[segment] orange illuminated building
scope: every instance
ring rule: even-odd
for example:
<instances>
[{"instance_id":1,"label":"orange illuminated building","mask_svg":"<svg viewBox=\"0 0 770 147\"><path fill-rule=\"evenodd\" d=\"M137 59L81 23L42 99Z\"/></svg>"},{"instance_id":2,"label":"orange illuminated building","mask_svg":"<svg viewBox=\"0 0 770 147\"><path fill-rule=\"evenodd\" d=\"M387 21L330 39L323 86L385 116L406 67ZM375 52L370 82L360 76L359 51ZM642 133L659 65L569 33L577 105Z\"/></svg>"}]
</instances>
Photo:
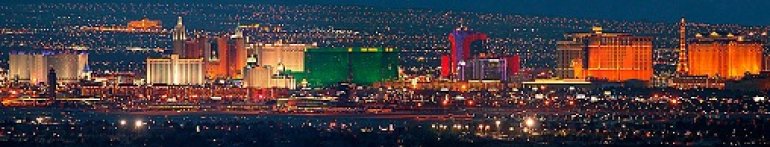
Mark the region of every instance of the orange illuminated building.
<instances>
[{"instance_id":1,"label":"orange illuminated building","mask_svg":"<svg viewBox=\"0 0 770 147\"><path fill-rule=\"evenodd\" d=\"M245 40L239 30L236 30L235 35L222 35L215 38L214 44L211 44L211 52L207 61L207 77L210 79L243 79L243 70L246 65L247 55L245 45Z\"/></svg>"},{"instance_id":2,"label":"orange illuminated building","mask_svg":"<svg viewBox=\"0 0 770 147\"><path fill-rule=\"evenodd\" d=\"M241 28L236 28L234 35L231 35L230 40L228 43L228 47L230 55L230 59L228 69L231 73L231 77L235 79L242 79L244 74L243 70L247 63L247 52L245 46L245 39L240 29Z\"/></svg>"},{"instance_id":3,"label":"orange illuminated building","mask_svg":"<svg viewBox=\"0 0 770 147\"><path fill-rule=\"evenodd\" d=\"M151 20L145 17L140 20L130 21L128 24L128 29L159 29L163 26L161 26L161 21L159 20Z\"/></svg>"},{"instance_id":4,"label":"orange illuminated building","mask_svg":"<svg viewBox=\"0 0 770 147\"><path fill-rule=\"evenodd\" d=\"M603 33L601 27L594 27L593 32L587 33L575 33L566 35L566 40L557 42L557 62L556 75L564 79L597 79L606 80L612 82L621 82L632 79L646 81L650 81L653 73L652 54L652 38L635 36L625 33Z\"/></svg>"},{"instance_id":5,"label":"orange illuminated building","mask_svg":"<svg viewBox=\"0 0 770 147\"><path fill-rule=\"evenodd\" d=\"M227 69L228 61L228 55L229 55L227 47L227 37L220 36L215 38L213 44L210 46L212 47L211 51L212 51L210 59L208 61L206 70L207 72L207 77L210 79L222 78L225 79L229 76Z\"/></svg>"},{"instance_id":6,"label":"orange illuminated building","mask_svg":"<svg viewBox=\"0 0 770 147\"><path fill-rule=\"evenodd\" d=\"M737 36L730 33L724 36L712 31L707 38L700 34L696 34L696 40L688 45L689 70L687 74L692 75L714 77L719 77L731 79L737 79L741 78L746 74L757 74L761 71L763 50L762 43L755 41L750 41L744 40L743 36Z\"/></svg>"},{"instance_id":7,"label":"orange illuminated building","mask_svg":"<svg viewBox=\"0 0 770 147\"><path fill-rule=\"evenodd\" d=\"M161 20L152 20L145 17L139 20L133 20L128 22L126 26L106 25L101 25L97 24L96 26L82 26L76 27L81 30L86 31L113 32L117 32L138 33L164 33L165 31L162 26Z\"/></svg>"}]
</instances>

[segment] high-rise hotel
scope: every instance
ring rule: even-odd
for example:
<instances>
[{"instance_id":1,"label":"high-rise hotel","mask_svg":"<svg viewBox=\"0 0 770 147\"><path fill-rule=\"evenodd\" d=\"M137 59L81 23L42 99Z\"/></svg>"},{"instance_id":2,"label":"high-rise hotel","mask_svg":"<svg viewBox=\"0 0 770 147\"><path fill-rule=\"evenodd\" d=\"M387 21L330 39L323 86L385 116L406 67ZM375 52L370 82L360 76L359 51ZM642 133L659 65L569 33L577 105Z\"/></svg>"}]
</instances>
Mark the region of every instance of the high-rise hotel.
<instances>
[{"instance_id":1,"label":"high-rise hotel","mask_svg":"<svg viewBox=\"0 0 770 147\"><path fill-rule=\"evenodd\" d=\"M173 51L174 53L167 57L159 58L150 58L146 59L146 84L189 85L205 84L205 72L204 59L200 57L193 57L200 55L195 55L190 51L199 50L201 48L190 49L185 46L188 44L192 45L203 44L201 43L193 43L187 42L186 32L180 16L178 22L174 30L172 38L173 40Z\"/></svg>"},{"instance_id":2,"label":"high-rise hotel","mask_svg":"<svg viewBox=\"0 0 770 147\"><path fill-rule=\"evenodd\" d=\"M677 70L680 75L671 79L668 85L675 88L685 89L694 88L716 88L720 89L725 88L727 81L740 79L747 74L758 74L762 70L763 60L762 41L755 41L748 39L744 36L731 33L724 33L712 32L705 35L700 33L696 33L695 38L688 40L686 36L686 20L682 18L680 24L680 47L679 60Z\"/></svg>"},{"instance_id":3,"label":"high-rise hotel","mask_svg":"<svg viewBox=\"0 0 770 147\"><path fill-rule=\"evenodd\" d=\"M173 53L176 54L182 55L186 55L185 50L186 52L186 48L185 45L187 39L186 34L185 26L183 24L182 18L183 17L179 16L178 21L176 25L173 30L172 38L173 44Z\"/></svg>"},{"instance_id":4,"label":"high-rise hotel","mask_svg":"<svg viewBox=\"0 0 770 147\"><path fill-rule=\"evenodd\" d=\"M593 27L592 32L582 33L573 33L565 35L565 40L557 42L557 62L556 75L561 78L568 79L589 79L606 80L612 82L621 82L634 79L645 81L650 81L653 73L652 52L652 38L636 36L626 33L609 33L603 32L601 27Z\"/></svg>"},{"instance_id":5,"label":"high-rise hotel","mask_svg":"<svg viewBox=\"0 0 770 147\"><path fill-rule=\"evenodd\" d=\"M213 37L208 49L204 49L204 57L207 63L206 76L210 79L242 79L244 72L243 70L246 65L248 56L245 43L245 39L240 29L241 28L236 28L235 33L232 35L224 34Z\"/></svg>"},{"instance_id":6,"label":"high-rise hotel","mask_svg":"<svg viewBox=\"0 0 770 147\"><path fill-rule=\"evenodd\" d=\"M735 35L731 33L722 33L712 32L708 35L696 34L696 39L692 41L688 44L687 59L688 57L688 75L699 76L717 77L731 79L737 79L741 78L746 74L757 74L761 71L763 50L761 42L749 40L740 35Z\"/></svg>"},{"instance_id":7,"label":"high-rise hotel","mask_svg":"<svg viewBox=\"0 0 770 147\"><path fill-rule=\"evenodd\" d=\"M148 58L146 61L147 70L146 71L146 84L158 84L181 85L196 85L203 84L206 82L204 78L204 63L202 58L193 59L189 59L179 58L179 55L175 54L171 54L169 58Z\"/></svg>"},{"instance_id":8,"label":"high-rise hotel","mask_svg":"<svg viewBox=\"0 0 770 147\"><path fill-rule=\"evenodd\" d=\"M87 73L88 54L84 53L70 52L49 52L48 51L41 53L35 53L13 52L9 55L9 79L14 80L18 80L19 82L40 83L46 83L49 70L52 69L57 72L57 80L63 83L69 83L76 82L84 77L88 76Z\"/></svg>"}]
</instances>

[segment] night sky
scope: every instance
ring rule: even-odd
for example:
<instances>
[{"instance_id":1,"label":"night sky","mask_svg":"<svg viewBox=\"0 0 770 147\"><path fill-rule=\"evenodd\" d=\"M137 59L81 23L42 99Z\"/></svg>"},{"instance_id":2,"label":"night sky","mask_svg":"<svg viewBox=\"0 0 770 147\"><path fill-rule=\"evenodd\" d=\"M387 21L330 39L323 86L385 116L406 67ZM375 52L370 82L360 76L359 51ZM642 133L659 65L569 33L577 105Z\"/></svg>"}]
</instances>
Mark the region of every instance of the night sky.
<instances>
[{"instance_id":1,"label":"night sky","mask_svg":"<svg viewBox=\"0 0 770 147\"><path fill-rule=\"evenodd\" d=\"M682 15L692 22L724 24L760 25L770 25L770 1L766 0L227 0L225 1L216 1L216 3L276 3L289 5L300 4L345 5L356 5L389 8L423 8L437 10L456 10L486 12L497 12L526 15L568 17L603 19L662 22L677 22ZM92 0L85 0L63 1L57 0L25 1L9 0L0 3L36 2L95 2ZM172 2L201 3L213 3L208 0L171 0ZM144 0L138 1L127 0L130 2L154 2ZM124 0L110 0L107 2L124 2ZM155 2L170 2L167 0Z\"/></svg>"}]
</instances>

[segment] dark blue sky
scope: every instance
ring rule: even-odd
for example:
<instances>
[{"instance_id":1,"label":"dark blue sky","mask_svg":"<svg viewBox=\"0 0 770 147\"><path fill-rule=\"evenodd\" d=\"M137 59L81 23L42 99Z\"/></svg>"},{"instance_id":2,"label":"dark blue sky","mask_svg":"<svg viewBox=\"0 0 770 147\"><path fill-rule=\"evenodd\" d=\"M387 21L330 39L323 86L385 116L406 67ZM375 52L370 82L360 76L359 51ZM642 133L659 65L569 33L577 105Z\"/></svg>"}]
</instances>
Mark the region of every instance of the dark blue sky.
<instances>
[{"instance_id":1,"label":"dark blue sky","mask_svg":"<svg viewBox=\"0 0 770 147\"><path fill-rule=\"evenodd\" d=\"M441 10L457 10L483 12L497 12L537 16L550 16L607 19L620 20L629 20L659 22L675 22L684 15L689 21L708 23L753 25L770 25L770 0L226 0L222 1L202 0L159 0L155 2L215 3L278 3L291 5L298 4L349 5L357 5L387 8L421 8ZM42 0L50 2L92 2L95 0ZM112 1L147 2L153 0L107 0ZM17 2L41 2L39 1L29 1L7 0Z\"/></svg>"},{"instance_id":2,"label":"dark blue sky","mask_svg":"<svg viewBox=\"0 0 770 147\"><path fill-rule=\"evenodd\" d=\"M528 15L554 16L626 20L635 20L661 22L676 22L682 15L692 21L708 23L723 23L751 25L770 25L770 0L400 0L320 0L325 4L333 4L338 3L381 7L404 8L419 8L442 9L510 13ZM319 0L311 0L315 2Z\"/></svg>"}]
</instances>

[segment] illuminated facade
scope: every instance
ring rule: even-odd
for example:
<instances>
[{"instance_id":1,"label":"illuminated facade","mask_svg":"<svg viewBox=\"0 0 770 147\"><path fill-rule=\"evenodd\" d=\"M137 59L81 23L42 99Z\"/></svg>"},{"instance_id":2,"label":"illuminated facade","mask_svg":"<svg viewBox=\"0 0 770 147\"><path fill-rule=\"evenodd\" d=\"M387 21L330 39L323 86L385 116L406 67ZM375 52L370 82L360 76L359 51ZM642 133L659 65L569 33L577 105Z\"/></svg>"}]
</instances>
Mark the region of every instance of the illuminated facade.
<instances>
[{"instance_id":1,"label":"illuminated facade","mask_svg":"<svg viewBox=\"0 0 770 147\"><path fill-rule=\"evenodd\" d=\"M127 25L128 29L160 29L162 28L161 24L162 25L160 20L151 20L147 18L143 18L140 20L130 21Z\"/></svg>"},{"instance_id":2,"label":"illuminated facade","mask_svg":"<svg viewBox=\"0 0 770 147\"><path fill-rule=\"evenodd\" d=\"M305 54L305 50L317 47L312 44L284 44L279 42L274 44L255 44L249 45L255 52L258 65L265 66L270 66L283 69L273 69L275 70L279 70L296 72L300 72L304 71L305 66L304 62Z\"/></svg>"},{"instance_id":3,"label":"illuminated facade","mask_svg":"<svg viewBox=\"0 0 770 147\"><path fill-rule=\"evenodd\" d=\"M210 79L243 79L243 70L247 63L247 52L244 39L240 31L236 31L236 35L222 35L214 38L207 49L205 49L204 58L206 58L206 76Z\"/></svg>"},{"instance_id":4,"label":"illuminated facade","mask_svg":"<svg viewBox=\"0 0 770 147\"><path fill-rule=\"evenodd\" d=\"M9 79L15 79L21 82L38 83L46 83L49 68L55 70L57 74L57 81L64 83L69 83L76 82L87 75L85 70L88 63L88 54L84 53L71 53L43 53L42 54L36 53L31 54L23 53L11 53L9 56Z\"/></svg>"},{"instance_id":5,"label":"illuminated facade","mask_svg":"<svg viewBox=\"0 0 770 147\"><path fill-rule=\"evenodd\" d=\"M182 18L183 17L179 16L178 21L176 25L173 30L172 38L173 44L173 53L175 54L182 55L186 55L185 50L186 49L185 44L186 46L185 41L187 40L185 27L184 26L182 22Z\"/></svg>"},{"instance_id":6,"label":"illuminated facade","mask_svg":"<svg viewBox=\"0 0 770 147\"><path fill-rule=\"evenodd\" d=\"M236 28L234 35L232 35L228 43L228 47L230 55L230 60L228 67L228 71L231 71L231 78L236 79L242 79L244 73L243 69L246 67L247 61L247 52L245 44L245 39L242 33L240 28Z\"/></svg>"},{"instance_id":7,"label":"illuminated facade","mask_svg":"<svg viewBox=\"0 0 770 147\"><path fill-rule=\"evenodd\" d=\"M704 88L719 89L724 89L725 87L725 83L728 81L725 79L716 77L700 76L678 76L680 77L676 77L672 78L668 85L673 88L682 89Z\"/></svg>"},{"instance_id":8,"label":"illuminated facade","mask_svg":"<svg viewBox=\"0 0 770 147\"><path fill-rule=\"evenodd\" d=\"M578 69L582 69L584 64L586 66L586 51L584 43L579 39L571 36L576 34L566 35L569 40L559 41L557 43L557 50L556 63L555 76L565 79L575 79L579 77L575 75L583 75L582 70L575 70Z\"/></svg>"},{"instance_id":9,"label":"illuminated facade","mask_svg":"<svg viewBox=\"0 0 770 147\"><path fill-rule=\"evenodd\" d=\"M305 54L305 69L304 74L295 76L297 80L303 79L307 81L308 86L315 87L331 86L340 82L350 82L358 84L369 85L378 82L398 78L398 68L399 62L397 53L398 49L388 48L319 48L307 50Z\"/></svg>"},{"instance_id":10,"label":"illuminated facade","mask_svg":"<svg viewBox=\"0 0 770 147\"><path fill-rule=\"evenodd\" d=\"M680 34L679 41L679 57L677 69L677 72L682 73L687 73L689 69L687 57L688 57L688 53L686 41L686 21L684 17L683 17L680 22L679 31L679 36Z\"/></svg>"},{"instance_id":11,"label":"illuminated facade","mask_svg":"<svg viewBox=\"0 0 770 147\"><path fill-rule=\"evenodd\" d=\"M475 58L467 60L467 61L463 68L467 69L463 75L464 76L459 78L463 81L468 80L509 80L511 75L518 73L520 69L519 64L519 56L509 56L505 57L498 57L500 58L487 57Z\"/></svg>"},{"instance_id":12,"label":"illuminated facade","mask_svg":"<svg viewBox=\"0 0 770 147\"><path fill-rule=\"evenodd\" d=\"M204 60L208 59L203 57L209 57L210 54L205 54L205 51L210 51L210 44L208 38L205 36L200 35L196 35L197 37L185 41L185 47L184 51L181 52L185 54L179 54L181 59L182 58L204 58Z\"/></svg>"},{"instance_id":13,"label":"illuminated facade","mask_svg":"<svg viewBox=\"0 0 770 147\"><path fill-rule=\"evenodd\" d=\"M204 68L203 59L184 59L173 53L169 58L148 58L146 62L147 63L146 78L146 84L158 84L181 85L197 85L205 83L204 76Z\"/></svg>"},{"instance_id":14,"label":"illuminated facade","mask_svg":"<svg viewBox=\"0 0 770 147\"><path fill-rule=\"evenodd\" d=\"M270 80L272 76L272 68L268 66L257 66L253 67L249 66L250 67L246 67L243 82L243 87L252 88L269 88L270 86Z\"/></svg>"},{"instance_id":15,"label":"illuminated facade","mask_svg":"<svg viewBox=\"0 0 770 147\"><path fill-rule=\"evenodd\" d=\"M86 85L79 89L83 96L90 97L98 96L103 98L130 97L139 100L170 102L185 102L196 103L205 100L219 99L222 100L236 100L241 101L245 100L254 101L264 101L273 99L276 97L281 97L288 96L288 92L282 90L270 89L260 89L233 87L229 86L212 85L212 87L203 87L196 85L161 85L147 86L124 84L119 85ZM175 105L165 106L153 106L153 104L148 104L147 110L158 110L158 108L174 106ZM187 107L189 108L194 106L187 105L174 110L179 110ZM200 108L198 105L193 107Z\"/></svg>"},{"instance_id":16,"label":"illuminated facade","mask_svg":"<svg viewBox=\"0 0 770 147\"><path fill-rule=\"evenodd\" d=\"M441 77L452 79L455 77L463 77L464 69L465 62L471 59L476 53L481 51L481 47L484 40L488 39L487 35L483 33L469 30L467 27L461 26L450 33L448 38L450 42L450 55L446 55L442 56L441 73L440 72Z\"/></svg>"},{"instance_id":17,"label":"illuminated facade","mask_svg":"<svg viewBox=\"0 0 770 147\"><path fill-rule=\"evenodd\" d=\"M770 56L763 56L763 67L762 71L770 71Z\"/></svg>"},{"instance_id":18,"label":"illuminated facade","mask_svg":"<svg viewBox=\"0 0 770 147\"><path fill-rule=\"evenodd\" d=\"M763 50L761 42L744 40L742 36L737 36L732 34L722 35L713 31L708 37L698 34L695 40L688 45L689 49L688 56L690 62L688 74L692 75L714 77L719 77L731 79L735 79L742 78L746 73L753 74L757 74L761 71Z\"/></svg>"},{"instance_id":19,"label":"illuminated facade","mask_svg":"<svg viewBox=\"0 0 770 147\"><path fill-rule=\"evenodd\" d=\"M556 75L564 79L600 79L612 82L620 82L633 79L645 81L650 81L653 73L652 65L652 38L648 37L639 37L624 33L603 33L601 27L594 27L592 33L576 33L565 35L566 40L557 42L557 62Z\"/></svg>"},{"instance_id":20,"label":"illuminated facade","mask_svg":"<svg viewBox=\"0 0 770 147\"><path fill-rule=\"evenodd\" d=\"M294 78L286 75L275 74L273 68L269 66L249 66L244 69L245 70L243 82L243 87L248 88L296 88L296 82Z\"/></svg>"},{"instance_id":21,"label":"illuminated facade","mask_svg":"<svg viewBox=\"0 0 770 147\"><path fill-rule=\"evenodd\" d=\"M135 80L136 77L134 73L130 72L112 72L108 73L96 73L92 74L91 78L94 82L105 83L105 85L110 85L129 84L136 84L133 82L137 82Z\"/></svg>"},{"instance_id":22,"label":"illuminated facade","mask_svg":"<svg viewBox=\"0 0 770 147\"><path fill-rule=\"evenodd\" d=\"M228 77L228 72L226 67L228 64L228 51L226 43L228 38L220 36L216 36L211 40L210 45L209 56L206 65L206 77L209 79L224 79Z\"/></svg>"}]
</instances>

